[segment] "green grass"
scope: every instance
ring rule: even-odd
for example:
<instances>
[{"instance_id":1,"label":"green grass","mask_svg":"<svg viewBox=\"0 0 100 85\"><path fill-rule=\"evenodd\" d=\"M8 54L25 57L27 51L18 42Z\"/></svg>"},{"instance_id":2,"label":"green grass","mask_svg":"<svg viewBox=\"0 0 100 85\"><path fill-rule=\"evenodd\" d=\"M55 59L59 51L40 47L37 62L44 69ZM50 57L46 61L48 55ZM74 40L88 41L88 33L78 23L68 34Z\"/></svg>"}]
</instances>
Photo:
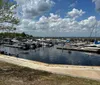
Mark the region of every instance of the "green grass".
<instances>
[{"instance_id":1,"label":"green grass","mask_svg":"<svg viewBox=\"0 0 100 85\"><path fill-rule=\"evenodd\" d=\"M35 70L24 67L22 67L6 63L2 62L0 62L0 85L100 85L100 82L99 81L89 80L90 79L77 78L68 76L60 75L53 74L46 72Z\"/></svg>"}]
</instances>

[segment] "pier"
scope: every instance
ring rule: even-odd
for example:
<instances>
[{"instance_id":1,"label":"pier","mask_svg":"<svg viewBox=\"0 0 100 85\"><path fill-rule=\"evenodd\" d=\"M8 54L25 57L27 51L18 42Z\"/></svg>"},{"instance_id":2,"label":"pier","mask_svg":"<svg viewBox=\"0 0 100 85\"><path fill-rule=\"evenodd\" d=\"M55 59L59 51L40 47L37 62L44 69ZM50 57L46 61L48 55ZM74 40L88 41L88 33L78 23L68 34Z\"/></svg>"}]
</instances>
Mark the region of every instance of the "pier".
<instances>
[{"instance_id":1,"label":"pier","mask_svg":"<svg viewBox=\"0 0 100 85\"><path fill-rule=\"evenodd\" d=\"M94 47L96 48L92 47L88 48L90 47L84 48L86 47L82 48L74 47L69 48L71 47L57 47L57 49L64 50L66 50L77 51L84 52L95 53L100 54L100 48L99 48Z\"/></svg>"},{"instance_id":2,"label":"pier","mask_svg":"<svg viewBox=\"0 0 100 85\"><path fill-rule=\"evenodd\" d=\"M3 46L15 48L21 48L21 46L15 45L13 45L3 44Z\"/></svg>"}]
</instances>

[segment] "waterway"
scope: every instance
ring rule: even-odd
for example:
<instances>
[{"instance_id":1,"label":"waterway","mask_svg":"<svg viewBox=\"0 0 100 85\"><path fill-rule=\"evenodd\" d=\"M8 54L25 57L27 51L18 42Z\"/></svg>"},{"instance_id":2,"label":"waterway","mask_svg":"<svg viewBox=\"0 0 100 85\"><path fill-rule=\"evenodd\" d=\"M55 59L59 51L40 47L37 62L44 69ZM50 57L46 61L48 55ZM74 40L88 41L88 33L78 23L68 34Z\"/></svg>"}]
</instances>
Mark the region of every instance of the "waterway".
<instances>
[{"instance_id":1,"label":"waterway","mask_svg":"<svg viewBox=\"0 0 100 85\"><path fill-rule=\"evenodd\" d=\"M38 48L36 50L32 50L24 51L20 49L16 48L7 47L3 46L0 46L0 50L3 51L7 52L8 55L9 53L14 55L15 56L19 58L22 58L32 60L46 63L53 64L57 64L72 65L77 65L92 66L100 66L100 55L96 54L81 52L72 51L70 52L66 50L60 50L56 49L56 46L50 48L46 47Z\"/></svg>"}]
</instances>

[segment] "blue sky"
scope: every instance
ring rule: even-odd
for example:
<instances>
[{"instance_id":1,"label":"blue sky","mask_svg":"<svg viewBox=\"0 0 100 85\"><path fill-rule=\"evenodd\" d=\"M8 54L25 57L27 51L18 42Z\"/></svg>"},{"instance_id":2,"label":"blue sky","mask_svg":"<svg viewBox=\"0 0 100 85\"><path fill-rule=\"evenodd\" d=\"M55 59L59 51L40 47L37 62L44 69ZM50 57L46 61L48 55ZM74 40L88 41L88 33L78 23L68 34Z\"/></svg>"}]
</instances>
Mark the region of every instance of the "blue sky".
<instances>
[{"instance_id":1,"label":"blue sky","mask_svg":"<svg viewBox=\"0 0 100 85\"><path fill-rule=\"evenodd\" d=\"M90 31L94 28L93 27L97 29L98 33L98 36L100 36L99 34L100 18L100 12L98 11L100 8L100 0L15 0L16 1L19 6L16 11L17 11L17 16L21 18L21 22L19 26L18 25L18 30L21 31L26 31L24 32L29 33L35 36L35 35L38 36L89 36ZM11 2L14 1L14 0L10 0ZM94 32L95 34L95 29ZM47 33L49 34L46 34Z\"/></svg>"},{"instance_id":2,"label":"blue sky","mask_svg":"<svg viewBox=\"0 0 100 85\"><path fill-rule=\"evenodd\" d=\"M96 12L95 5L92 1L92 0L52 0L55 2L55 6L54 4L53 8L50 8L52 9L47 12L45 12L47 13L43 15L49 15L49 13L56 13L60 14L62 18L65 17L65 16L67 12L72 10L73 8L80 9L84 10L86 13L83 17L83 19L88 17L91 16L96 16L99 21L100 19L100 14L97 10ZM71 7L69 6L72 4L74 4L75 3L75 6ZM9 0L10 2L14 2L14 0ZM77 4L76 2L77 1Z\"/></svg>"},{"instance_id":3,"label":"blue sky","mask_svg":"<svg viewBox=\"0 0 100 85\"><path fill-rule=\"evenodd\" d=\"M61 1L57 0L54 0L56 4L54 5L53 9L50 9L52 10L48 12L52 12L55 13L60 10L60 13L61 17L64 17L69 10L70 12L73 8L80 9L81 9L87 13L81 18L84 19L90 16L96 16L99 21L100 19L100 13L96 11L95 6L95 4L91 1L93 0L59 0ZM78 2L74 5L76 6L70 7L70 5L76 2L76 1Z\"/></svg>"}]
</instances>

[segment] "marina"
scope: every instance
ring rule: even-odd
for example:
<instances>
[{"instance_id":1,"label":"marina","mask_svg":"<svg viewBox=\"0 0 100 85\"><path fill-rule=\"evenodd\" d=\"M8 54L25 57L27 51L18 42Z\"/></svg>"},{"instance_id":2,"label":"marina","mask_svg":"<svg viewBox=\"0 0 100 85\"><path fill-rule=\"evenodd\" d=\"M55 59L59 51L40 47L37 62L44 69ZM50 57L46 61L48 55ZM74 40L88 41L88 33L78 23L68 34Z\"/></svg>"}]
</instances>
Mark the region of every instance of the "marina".
<instances>
[{"instance_id":1,"label":"marina","mask_svg":"<svg viewBox=\"0 0 100 85\"><path fill-rule=\"evenodd\" d=\"M5 40L5 37L2 41L2 42L0 46L0 53L5 55L14 56L18 58L27 59L29 60L41 62L50 64L54 64L71 65L88 66L100 66L100 51L99 44L94 44L96 43L92 42L87 43L86 41L82 41L83 37L81 40L77 38L77 41L73 41L73 39L60 39L54 38L56 39L48 38L44 38L26 39L28 38L24 39L18 39L6 38Z\"/></svg>"},{"instance_id":2,"label":"marina","mask_svg":"<svg viewBox=\"0 0 100 85\"><path fill-rule=\"evenodd\" d=\"M100 85L100 13L100 0L0 0L0 85Z\"/></svg>"},{"instance_id":3,"label":"marina","mask_svg":"<svg viewBox=\"0 0 100 85\"><path fill-rule=\"evenodd\" d=\"M0 48L1 51L5 53L2 54L4 54L17 57L18 58L28 59L29 60L42 62L50 64L55 64L70 65L75 65L90 66L100 66L100 55L95 53L90 53L77 51L67 50L61 50L57 49L57 45L54 46L49 48L50 47L42 47L34 49L24 50L17 48L8 47L4 46L1 45Z\"/></svg>"}]
</instances>

